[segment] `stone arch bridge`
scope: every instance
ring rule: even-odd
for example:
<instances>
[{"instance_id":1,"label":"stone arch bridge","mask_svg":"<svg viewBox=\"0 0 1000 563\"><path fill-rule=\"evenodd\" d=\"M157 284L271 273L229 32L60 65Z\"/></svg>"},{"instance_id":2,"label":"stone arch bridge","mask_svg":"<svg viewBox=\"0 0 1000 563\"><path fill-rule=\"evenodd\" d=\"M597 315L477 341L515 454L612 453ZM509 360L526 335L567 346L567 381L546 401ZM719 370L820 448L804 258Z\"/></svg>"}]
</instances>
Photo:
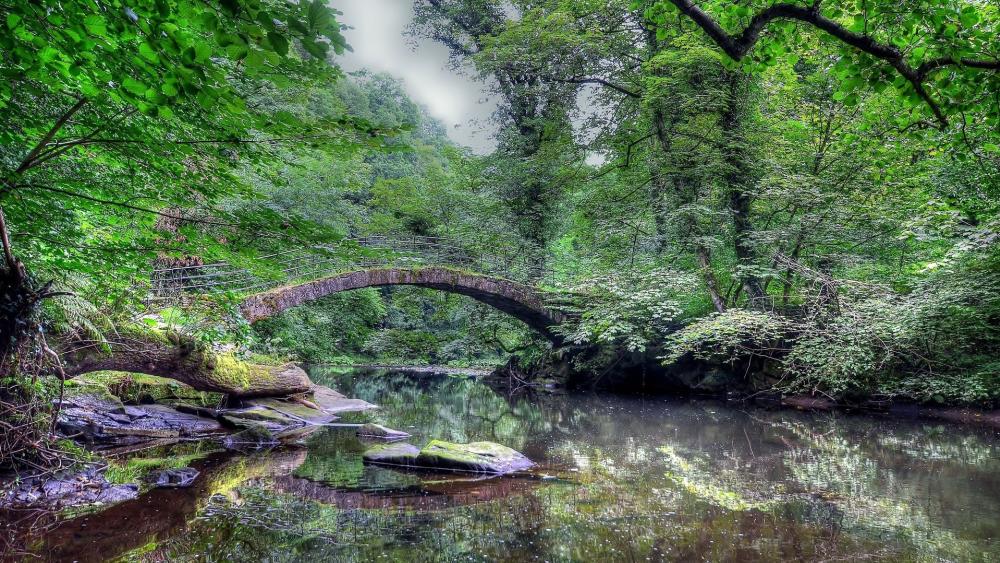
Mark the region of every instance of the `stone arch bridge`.
<instances>
[{"instance_id":1,"label":"stone arch bridge","mask_svg":"<svg viewBox=\"0 0 1000 563\"><path fill-rule=\"evenodd\" d=\"M549 272L540 264L526 259L523 252L474 253L437 237L394 237L377 236L344 240L336 246L320 246L266 256L259 259L262 264L274 264L272 268L239 267L229 263L173 266L155 269L152 276L151 301L162 304L186 300L208 293L230 292L240 298L240 311L251 324L273 316L289 309L339 292L365 288L404 285L424 287L467 296L491 306L520 320L552 342L559 342L551 328L564 320L563 315L547 306L538 287L549 278Z\"/></svg>"}]
</instances>

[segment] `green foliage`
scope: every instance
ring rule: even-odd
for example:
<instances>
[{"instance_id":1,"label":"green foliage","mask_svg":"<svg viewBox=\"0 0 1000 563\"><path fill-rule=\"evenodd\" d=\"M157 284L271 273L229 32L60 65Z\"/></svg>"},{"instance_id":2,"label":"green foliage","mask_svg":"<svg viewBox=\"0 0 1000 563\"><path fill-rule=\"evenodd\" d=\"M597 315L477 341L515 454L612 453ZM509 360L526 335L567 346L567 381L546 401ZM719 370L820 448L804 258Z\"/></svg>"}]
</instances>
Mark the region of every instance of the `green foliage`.
<instances>
[{"instance_id":1,"label":"green foliage","mask_svg":"<svg viewBox=\"0 0 1000 563\"><path fill-rule=\"evenodd\" d=\"M612 275L591 280L580 286L573 288L573 293L583 295L583 303L576 305L580 314L579 321L572 321L561 329L567 340L576 343L592 342L608 344L620 344L630 351L643 351L649 343L658 341L675 328L684 312L683 307L684 291L690 291L695 285L693 277L688 274L669 269L660 269L648 272L635 272L625 275Z\"/></svg>"},{"instance_id":2,"label":"green foliage","mask_svg":"<svg viewBox=\"0 0 1000 563\"><path fill-rule=\"evenodd\" d=\"M781 316L762 312L739 309L731 309L723 313L717 313L699 319L668 335L664 341L664 355L661 359L668 363L676 361L687 354L702 360L732 364L738 360L760 356L772 358L778 357L784 352L783 343L790 335L793 324Z\"/></svg>"},{"instance_id":3,"label":"green foliage","mask_svg":"<svg viewBox=\"0 0 1000 563\"><path fill-rule=\"evenodd\" d=\"M818 51L836 52L836 64L829 68L838 85L833 99L858 107L866 91L896 90L908 114L899 116L903 123L954 116L966 121L966 113L995 124L1000 115L995 103L986 94L997 89L1000 79L996 40L1000 25L1000 13L994 5L954 0L921 0L907 4L905 14L900 14L898 3L884 1L860 2L837 0L812 7L808 2L789 2L803 13L780 15L770 22L764 21L766 28L744 62L745 67L756 70L778 64L794 64ZM716 20L723 33L738 37L754 18L773 5L768 1L735 4L724 2L699 3L699 8ZM658 0L654 2L632 1L633 9L645 9L645 14L657 27L657 33L665 37L676 24L677 8L684 10L690 3L683 0Z\"/></svg>"},{"instance_id":4,"label":"green foliage","mask_svg":"<svg viewBox=\"0 0 1000 563\"><path fill-rule=\"evenodd\" d=\"M985 252L963 253L950 265L934 271L905 295L890 294L868 298L845 306L845 311L827 324L803 327L802 334L786 360L791 374L796 377L789 384L798 389L821 388L837 394L866 395L874 393L940 403L992 403L1000 400L1000 375L996 360L1000 345L1000 331L997 320L1000 309L1000 266L996 249Z\"/></svg>"},{"instance_id":5,"label":"green foliage","mask_svg":"<svg viewBox=\"0 0 1000 563\"><path fill-rule=\"evenodd\" d=\"M281 3L257 0L203 3L180 0L167 2L112 3L100 6L87 2L15 2L0 9L7 30L0 37L3 74L12 80L0 86L0 108L10 104L21 81L43 85L46 90L86 99L107 98L107 103L125 103L145 113L170 118L174 104L195 102L206 109L221 108L238 109L243 103L230 80L231 62L239 64L252 74L280 67L293 42L322 62L331 48L341 53L347 46L332 12L320 2Z\"/></svg>"},{"instance_id":6,"label":"green foliage","mask_svg":"<svg viewBox=\"0 0 1000 563\"><path fill-rule=\"evenodd\" d=\"M253 328L257 338L262 340L262 349L274 354L292 357L310 363L339 363L339 359L345 355L358 355L378 324L382 322L386 314L386 307L378 291L373 289L367 289L329 296L306 307L297 308L272 319L264 320Z\"/></svg>"}]
</instances>

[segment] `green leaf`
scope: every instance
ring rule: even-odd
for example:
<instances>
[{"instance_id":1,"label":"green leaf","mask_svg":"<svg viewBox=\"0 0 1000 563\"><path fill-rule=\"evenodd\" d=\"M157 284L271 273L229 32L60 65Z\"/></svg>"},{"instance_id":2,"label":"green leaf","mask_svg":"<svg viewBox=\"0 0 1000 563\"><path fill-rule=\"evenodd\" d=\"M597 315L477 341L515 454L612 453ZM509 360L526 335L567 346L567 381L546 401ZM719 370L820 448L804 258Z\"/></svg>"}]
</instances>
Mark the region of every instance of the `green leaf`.
<instances>
[{"instance_id":1,"label":"green leaf","mask_svg":"<svg viewBox=\"0 0 1000 563\"><path fill-rule=\"evenodd\" d=\"M199 42L194 45L195 55L195 62L202 63L206 61L212 56L213 50L211 46L203 42Z\"/></svg>"},{"instance_id":2,"label":"green leaf","mask_svg":"<svg viewBox=\"0 0 1000 563\"><path fill-rule=\"evenodd\" d=\"M287 39L279 33L271 31L267 33L267 40L273 50L281 56L286 56L289 49L289 44Z\"/></svg>"},{"instance_id":3,"label":"green leaf","mask_svg":"<svg viewBox=\"0 0 1000 563\"><path fill-rule=\"evenodd\" d=\"M98 15L90 15L83 19L84 26L90 34L97 36L106 36L107 32L106 24L103 18Z\"/></svg>"},{"instance_id":4,"label":"green leaf","mask_svg":"<svg viewBox=\"0 0 1000 563\"><path fill-rule=\"evenodd\" d=\"M140 44L139 49L139 53L143 58L152 63L158 63L159 57L155 50L149 44L145 42Z\"/></svg>"},{"instance_id":5,"label":"green leaf","mask_svg":"<svg viewBox=\"0 0 1000 563\"><path fill-rule=\"evenodd\" d=\"M254 70L258 70L262 68L265 64L265 60L263 54L259 51L252 51L245 57L244 62L248 69Z\"/></svg>"},{"instance_id":6,"label":"green leaf","mask_svg":"<svg viewBox=\"0 0 1000 563\"><path fill-rule=\"evenodd\" d=\"M6 22L8 29L12 30L16 28L22 20L21 16L13 13L7 14Z\"/></svg>"},{"instance_id":7,"label":"green leaf","mask_svg":"<svg viewBox=\"0 0 1000 563\"><path fill-rule=\"evenodd\" d=\"M147 86L141 82L131 77L127 77L122 81L122 86L129 92L138 96L144 96L147 89Z\"/></svg>"}]
</instances>

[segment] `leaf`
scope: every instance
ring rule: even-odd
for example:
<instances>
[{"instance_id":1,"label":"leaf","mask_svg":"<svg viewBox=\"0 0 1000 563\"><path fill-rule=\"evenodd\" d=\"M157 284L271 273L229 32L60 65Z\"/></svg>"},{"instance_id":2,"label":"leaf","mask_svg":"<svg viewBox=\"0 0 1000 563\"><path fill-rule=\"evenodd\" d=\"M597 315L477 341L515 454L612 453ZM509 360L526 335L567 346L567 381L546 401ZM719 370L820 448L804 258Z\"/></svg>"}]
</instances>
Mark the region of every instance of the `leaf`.
<instances>
[{"instance_id":1,"label":"leaf","mask_svg":"<svg viewBox=\"0 0 1000 563\"><path fill-rule=\"evenodd\" d=\"M21 16L13 13L7 14L6 22L8 29L12 30L16 28L22 20Z\"/></svg>"},{"instance_id":2,"label":"leaf","mask_svg":"<svg viewBox=\"0 0 1000 563\"><path fill-rule=\"evenodd\" d=\"M286 56L288 54L289 46L288 40L284 36L279 33L271 31L267 33L267 40L273 51L282 56Z\"/></svg>"},{"instance_id":3,"label":"leaf","mask_svg":"<svg viewBox=\"0 0 1000 563\"><path fill-rule=\"evenodd\" d=\"M144 96L147 89L147 86L141 82L131 77L127 77L122 81L122 86L129 92L138 96Z\"/></svg>"},{"instance_id":4,"label":"leaf","mask_svg":"<svg viewBox=\"0 0 1000 563\"><path fill-rule=\"evenodd\" d=\"M139 45L139 53L143 58L152 63L155 63L159 61L159 57L155 50L148 43L144 42Z\"/></svg>"},{"instance_id":5,"label":"leaf","mask_svg":"<svg viewBox=\"0 0 1000 563\"><path fill-rule=\"evenodd\" d=\"M310 29L315 32L326 27L332 20L332 16L330 10L322 0L314 0L309 6L307 15Z\"/></svg>"},{"instance_id":6,"label":"leaf","mask_svg":"<svg viewBox=\"0 0 1000 563\"><path fill-rule=\"evenodd\" d=\"M107 32L106 24L103 18L98 15L90 15L83 19L84 26L91 35L100 36L106 36Z\"/></svg>"},{"instance_id":7,"label":"leaf","mask_svg":"<svg viewBox=\"0 0 1000 563\"><path fill-rule=\"evenodd\" d=\"M206 61L212 56L213 50L211 46L203 42L199 42L194 45L195 55L195 62L202 63Z\"/></svg>"},{"instance_id":8,"label":"leaf","mask_svg":"<svg viewBox=\"0 0 1000 563\"><path fill-rule=\"evenodd\" d=\"M47 46L38 52L38 57L42 64L46 64L56 59L59 54L58 50L50 46Z\"/></svg>"},{"instance_id":9,"label":"leaf","mask_svg":"<svg viewBox=\"0 0 1000 563\"><path fill-rule=\"evenodd\" d=\"M264 67L265 61L263 54L259 51L252 51L245 57L244 62L249 70L259 70Z\"/></svg>"}]
</instances>

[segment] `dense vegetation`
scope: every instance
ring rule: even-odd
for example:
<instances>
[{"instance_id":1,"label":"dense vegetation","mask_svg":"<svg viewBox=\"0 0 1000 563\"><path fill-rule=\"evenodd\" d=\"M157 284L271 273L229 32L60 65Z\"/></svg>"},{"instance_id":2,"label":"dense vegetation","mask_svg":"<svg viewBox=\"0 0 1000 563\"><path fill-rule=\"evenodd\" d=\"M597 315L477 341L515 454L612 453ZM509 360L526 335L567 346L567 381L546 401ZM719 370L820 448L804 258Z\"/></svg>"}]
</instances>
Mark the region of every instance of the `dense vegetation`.
<instances>
[{"instance_id":1,"label":"dense vegetation","mask_svg":"<svg viewBox=\"0 0 1000 563\"><path fill-rule=\"evenodd\" d=\"M442 236L472 251L505 248L544 263L551 273L542 284L574 318L560 329L570 349L599 344L605 352L577 360L577 369L597 374L628 354L665 367L694 359L728 369L758 385L842 397L891 396L920 401L984 404L1000 401L1000 41L1000 15L995 5L954 0L891 2L690 3L684 0L540 1L418 0L411 32L446 45L456 66L482 78L498 98L496 152L480 157L449 141L442 126L411 101L394 78L366 73L343 76L335 55L347 49L336 14L319 1L292 3L267 0L100 2L12 2L0 3L0 180L0 286L1 425L35 435L64 345L113 347L123 326L163 322L241 355L262 353L316 362L373 361L496 364L516 355L522 366L541 363L549 346L515 321L470 300L422 290L367 290L337 295L251 328L235 314L233 294L166 312L146 300L152 267L225 261L268 276L273 253L369 234Z\"/></svg>"}]
</instances>

